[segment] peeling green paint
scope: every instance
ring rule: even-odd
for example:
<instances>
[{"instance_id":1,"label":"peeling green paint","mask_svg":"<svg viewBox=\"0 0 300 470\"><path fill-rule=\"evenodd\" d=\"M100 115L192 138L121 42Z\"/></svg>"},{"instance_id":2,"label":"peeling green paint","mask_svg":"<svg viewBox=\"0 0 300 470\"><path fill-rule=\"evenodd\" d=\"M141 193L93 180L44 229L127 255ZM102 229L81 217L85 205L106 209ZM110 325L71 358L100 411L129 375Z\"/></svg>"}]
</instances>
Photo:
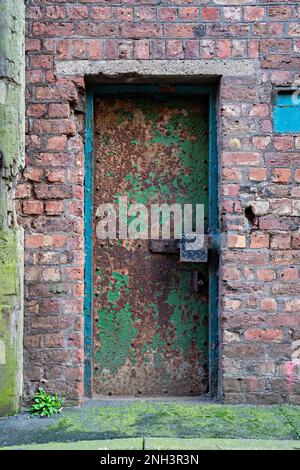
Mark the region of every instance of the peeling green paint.
<instances>
[{"instance_id":1,"label":"peeling green paint","mask_svg":"<svg viewBox=\"0 0 300 470\"><path fill-rule=\"evenodd\" d=\"M133 360L133 353L131 344L137 332L132 319L132 312L128 303L121 307L118 304L123 294L127 294L131 291L128 287L128 276L117 272L113 272L113 278L108 282L109 288L106 294L108 307L98 310L99 328L99 337L100 343L99 351L95 353L95 361L100 365L99 374L104 370L108 370L112 374L121 368L129 355ZM107 278L103 278L105 282ZM106 338L110 338L109 342Z\"/></svg>"},{"instance_id":2,"label":"peeling green paint","mask_svg":"<svg viewBox=\"0 0 300 470\"><path fill-rule=\"evenodd\" d=\"M166 302L173 308L173 313L170 318L170 321L175 325L176 331L175 339L173 344L174 350L181 349L185 357L188 358L191 345L195 344L199 349L204 351L207 346L207 337L208 305L207 303L199 303L198 299L189 297L190 272L183 272L181 275L178 286L174 287L174 284L171 288ZM200 312L201 322L196 321Z\"/></svg>"},{"instance_id":3,"label":"peeling green paint","mask_svg":"<svg viewBox=\"0 0 300 470\"><path fill-rule=\"evenodd\" d=\"M22 267L23 255L22 239L19 232L2 228L0 231L0 338L4 346L5 360L0 365L0 415L14 414L20 406L20 399L22 387L22 357L23 337L22 318L20 318L20 311L23 305Z\"/></svg>"},{"instance_id":4,"label":"peeling green paint","mask_svg":"<svg viewBox=\"0 0 300 470\"><path fill-rule=\"evenodd\" d=\"M0 83L1 89L0 112L0 149L3 159L3 163L0 169L0 340L4 351L0 365L0 416L14 413L19 409L22 390L23 320L23 231L17 224L14 203L14 194L17 174L24 164L24 146L25 124L24 89L25 83L24 64L25 60L24 51L24 2L20 0L0 0Z\"/></svg>"}]
</instances>

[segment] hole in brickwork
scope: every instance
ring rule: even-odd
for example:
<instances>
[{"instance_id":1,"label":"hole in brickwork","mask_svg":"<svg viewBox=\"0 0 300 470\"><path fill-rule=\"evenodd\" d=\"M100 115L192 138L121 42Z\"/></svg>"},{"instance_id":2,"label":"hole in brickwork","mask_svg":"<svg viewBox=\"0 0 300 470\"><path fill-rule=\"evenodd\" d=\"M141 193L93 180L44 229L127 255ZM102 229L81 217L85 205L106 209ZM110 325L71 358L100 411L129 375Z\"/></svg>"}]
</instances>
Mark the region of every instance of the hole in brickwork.
<instances>
[{"instance_id":1,"label":"hole in brickwork","mask_svg":"<svg viewBox=\"0 0 300 470\"><path fill-rule=\"evenodd\" d=\"M245 208L245 216L253 228L258 226L258 220L256 215L254 214L252 206L249 206Z\"/></svg>"}]
</instances>

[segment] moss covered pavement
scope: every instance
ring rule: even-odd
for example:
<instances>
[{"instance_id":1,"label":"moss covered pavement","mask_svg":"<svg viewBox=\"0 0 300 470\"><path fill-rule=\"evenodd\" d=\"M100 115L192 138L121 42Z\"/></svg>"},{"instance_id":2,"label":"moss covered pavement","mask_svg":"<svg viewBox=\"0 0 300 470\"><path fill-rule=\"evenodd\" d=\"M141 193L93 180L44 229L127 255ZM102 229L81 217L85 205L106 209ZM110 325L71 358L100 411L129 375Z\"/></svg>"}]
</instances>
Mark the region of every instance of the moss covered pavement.
<instances>
[{"instance_id":1,"label":"moss covered pavement","mask_svg":"<svg viewBox=\"0 0 300 470\"><path fill-rule=\"evenodd\" d=\"M62 415L51 418L30 418L26 412L14 417L0 419L0 448L50 449L180 449L300 449L300 407L286 406L273 406L265 407L224 405L186 400L172 400L163 402L159 400L103 400L87 402L83 407L65 409Z\"/></svg>"}]
</instances>

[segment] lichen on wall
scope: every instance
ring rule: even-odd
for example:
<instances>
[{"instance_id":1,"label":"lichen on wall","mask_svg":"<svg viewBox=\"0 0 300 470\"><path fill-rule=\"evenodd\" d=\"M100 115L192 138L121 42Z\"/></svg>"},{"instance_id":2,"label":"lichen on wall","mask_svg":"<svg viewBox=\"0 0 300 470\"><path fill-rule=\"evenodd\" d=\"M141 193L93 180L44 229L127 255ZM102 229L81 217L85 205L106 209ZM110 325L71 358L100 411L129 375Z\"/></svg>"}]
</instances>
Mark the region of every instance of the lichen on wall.
<instances>
[{"instance_id":1,"label":"lichen on wall","mask_svg":"<svg viewBox=\"0 0 300 470\"><path fill-rule=\"evenodd\" d=\"M0 416L15 413L20 405L22 390L23 320L23 230L17 223L14 202L14 197L17 175L24 165L24 125L25 121L24 102L24 87L25 83L24 64L24 0L0 0Z\"/></svg>"}]
</instances>

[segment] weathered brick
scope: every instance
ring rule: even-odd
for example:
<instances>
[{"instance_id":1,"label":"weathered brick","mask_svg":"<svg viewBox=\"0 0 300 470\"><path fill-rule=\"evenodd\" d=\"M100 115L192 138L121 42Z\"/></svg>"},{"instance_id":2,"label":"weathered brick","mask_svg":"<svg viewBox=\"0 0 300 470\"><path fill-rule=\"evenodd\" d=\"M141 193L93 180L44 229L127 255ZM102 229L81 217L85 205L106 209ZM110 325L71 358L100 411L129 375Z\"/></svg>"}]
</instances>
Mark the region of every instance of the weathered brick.
<instances>
[{"instance_id":1,"label":"weathered brick","mask_svg":"<svg viewBox=\"0 0 300 470\"><path fill-rule=\"evenodd\" d=\"M45 206L45 213L48 215L59 215L63 213L64 211L64 205L62 201L46 201Z\"/></svg>"},{"instance_id":2,"label":"weathered brick","mask_svg":"<svg viewBox=\"0 0 300 470\"><path fill-rule=\"evenodd\" d=\"M228 242L228 247L235 248L245 248L246 246L246 239L244 235L235 235L231 234L233 235L228 235L227 244Z\"/></svg>"},{"instance_id":3,"label":"weathered brick","mask_svg":"<svg viewBox=\"0 0 300 470\"><path fill-rule=\"evenodd\" d=\"M264 168L251 168L249 171L249 179L252 181L265 181L267 178L267 170Z\"/></svg>"},{"instance_id":4,"label":"weathered brick","mask_svg":"<svg viewBox=\"0 0 300 470\"><path fill-rule=\"evenodd\" d=\"M183 45L182 41L176 40L170 40L166 42L166 51L167 59L183 59L184 57Z\"/></svg>"},{"instance_id":5,"label":"weathered brick","mask_svg":"<svg viewBox=\"0 0 300 470\"><path fill-rule=\"evenodd\" d=\"M59 136L56 136L48 137L46 143L46 150L55 150L59 151L64 150L65 147L67 142L67 136L63 135Z\"/></svg>"},{"instance_id":6,"label":"weathered brick","mask_svg":"<svg viewBox=\"0 0 300 470\"><path fill-rule=\"evenodd\" d=\"M256 152L224 152L223 155L223 164L226 165L243 165L250 166L257 165L260 163L261 159L260 154Z\"/></svg>"},{"instance_id":7,"label":"weathered brick","mask_svg":"<svg viewBox=\"0 0 300 470\"><path fill-rule=\"evenodd\" d=\"M291 170L288 168L274 168L272 171L272 181L276 182L277 183L281 183L286 184L290 181L291 177Z\"/></svg>"},{"instance_id":8,"label":"weathered brick","mask_svg":"<svg viewBox=\"0 0 300 470\"><path fill-rule=\"evenodd\" d=\"M276 279L276 274L274 270L270 269L258 269L257 272L257 278L261 281L266 282L270 282Z\"/></svg>"},{"instance_id":9,"label":"weathered brick","mask_svg":"<svg viewBox=\"0 0 300 470\"><path fill-rule=\"evenodd\" d=\"M199 9L196 7L187 7L183 8L179 8L178 14L179 12L179 18L183 20L192 20L197 19L197 18L199 15Z\"/></svg>"},{"instance_id":10,"label":"weathered brick","mask_svg":"<svg viewBox=\"0 0 300 470\"><path fill-rule=\"evenodd\" d=\"M69 13L68 17L71 19L76 20L84 19L88 18L88 10L87 6L70 6L69 9Z\"/></svg>"},{"instance_id":11,"label":"weathered brick","mask_svg":"<svg viewBox=\"0 0 300 470\"><path fill-rule=\"evenodd\" d=\"M94 6L96 7L92 7L91 16L92 19L95 20L106 20L110 19L112 15L112 11L110 7L100 7Z\"/></svg>"},{"instance_id":12,"label":"weathered brick","mask_svg":"<svg viewBox=\"0 0 300 470\"><path fill-rule=\"evenodd\" d=\"M255 248L259 249L264 248L268 248L270 244L270 237L268 234L260 233L254 233L251 237L250 248Z\"/></svg>"},{"instance_id":13,"label":"weathered brick","mask_svg":"<svg viewBox=\"0 0 300 470\"><path fill-rule=\"evenodd\" d=\"M277 303L275 299L271 298L264 298L263 300L262 298L260 305L262 310L271 311L273 311L277 309Z\"/></svg>"},{"instance_id":14,"label":"weathered brick","mask_svg":"<svg viewBox=\"0 0 300 470\"><path fill-rule=\"evenodd\" d=\"M249 341L264 342L281 341L283 338L283 334L281 330L277 330L257 329L250 329L245 331L245 339Z\"/></svg>"},{"instance_id":15,"label":"weathered brick","mask_svg":"<svg viewBox=\"0 0 300 470\"><path fill-rule=\"evenodd\" d=\"M218 8L214 7L203 7L201 11L201 16L204 21L214 21L218 20L219 16L219 12Z\"/></svg>"},{"instance_id":16,"label":"weathered brick","mask_svg":"<svg viewBox=\"0 0 300 470\"><path fill-rule=\"evenodd\" d=\"M150 57L150 44L148 40L138 40L140 41L135 41L134 46L134 52L135 58L140 60L145 59L149 59Z\"/></svg>"},{"instance_id":17,"label":"weathered brick","mask_svg":"<svg viewBox=\"0 0 300 470\"><path fill-rule=\"evenodd\" d=\"M174 21L177 19L178 13L177 9L175 8L165 7L162 7L161 9L160 7L158 11L159 17L162 21Z\"/></svg>"},{"instance_id":18,"label":"weathered brick","mask_svg":"<svg viewBox=\"0 0 300 470\"><path fill-rule=\"evenodd\" d=\"M24 214L31 215L41 215L44 211L44 207L43 203L44 202L31 200L27 200L23 202L23 210Z\"/></svg>"},{"instance_id":19,"label":"weathered brick","mask_svg":"<svg viewBox=\"0 0 300 470\"><path fill-rule=\"evenodd\" d=\"M244 17L246 21L259 21L263 19L265 14L265 10L264 7L246 6L244 10Z\"/></svg>"}]
</instances>

